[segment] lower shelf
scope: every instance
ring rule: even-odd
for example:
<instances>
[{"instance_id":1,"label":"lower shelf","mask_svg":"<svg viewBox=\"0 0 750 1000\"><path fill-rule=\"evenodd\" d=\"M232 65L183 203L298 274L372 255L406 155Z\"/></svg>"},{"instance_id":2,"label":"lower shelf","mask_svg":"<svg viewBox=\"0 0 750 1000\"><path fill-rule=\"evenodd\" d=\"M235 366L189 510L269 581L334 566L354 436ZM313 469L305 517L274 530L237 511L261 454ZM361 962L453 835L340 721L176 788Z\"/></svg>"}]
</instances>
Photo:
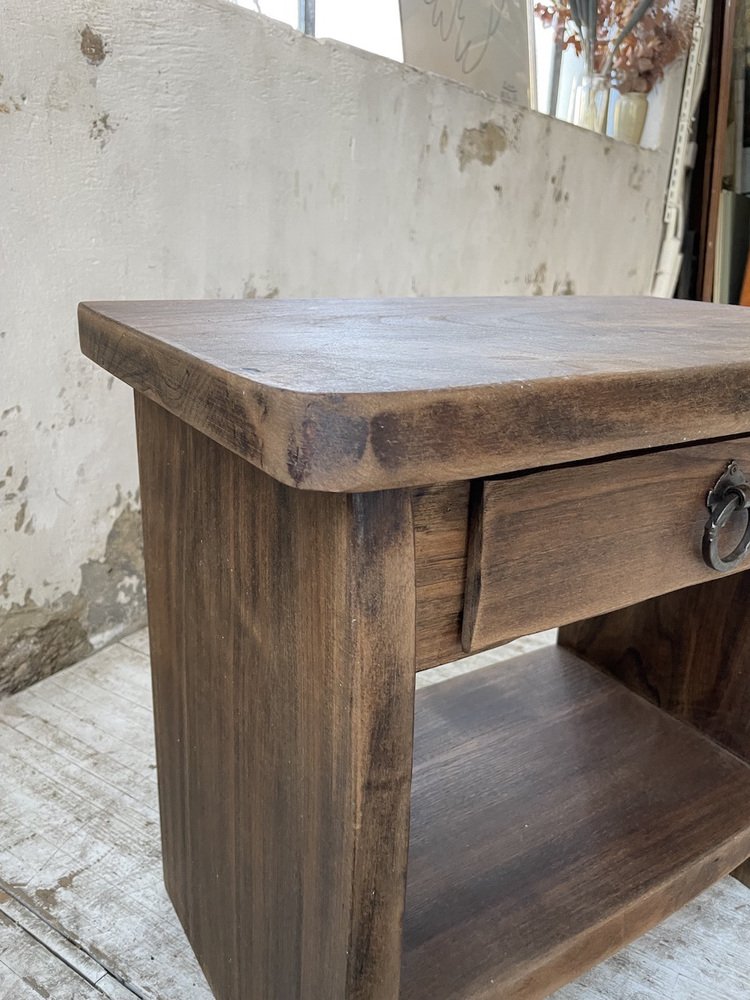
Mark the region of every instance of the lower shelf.
<instances>
[{"instance_id":1,"label":"lower shelf","mask_svg":"<svg viewBox=\"0 0 750 1000\"><path fill-rule=\"evenodd\" d=\"M750 768L700 735L672 719L564 649L551 647L417 692L410 854L404 934L401 1000L532 1000L543 998L658 922L750 856Z\"/></svg>"}]
</instances>

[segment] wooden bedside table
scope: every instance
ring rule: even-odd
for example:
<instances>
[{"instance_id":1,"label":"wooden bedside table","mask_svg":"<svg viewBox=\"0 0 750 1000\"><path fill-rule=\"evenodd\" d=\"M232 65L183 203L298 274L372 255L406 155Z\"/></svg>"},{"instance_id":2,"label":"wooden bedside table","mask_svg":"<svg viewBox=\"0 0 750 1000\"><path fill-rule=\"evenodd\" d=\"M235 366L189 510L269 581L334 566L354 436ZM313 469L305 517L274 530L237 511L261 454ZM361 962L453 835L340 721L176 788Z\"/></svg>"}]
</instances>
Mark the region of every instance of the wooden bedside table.
<instances>
[{"instance_id":1,"label":"wooden bedside table","mask_svg":"<svg viewBox=\"0 0 750 1000\"><path fill-rule=\"evenodd\" d=\"M748 313L740 309L652 299L498 299L101 303L79 308L84 353L135 389L150 619L165 876L172 901L219 1000L513 1000L541 998L641 933L750 856L750 631L745 614L750 584L742 570L750 499L750 348ZM559 624L560 645L415 692L416 671Z\"/></svg>"}]
</instances>

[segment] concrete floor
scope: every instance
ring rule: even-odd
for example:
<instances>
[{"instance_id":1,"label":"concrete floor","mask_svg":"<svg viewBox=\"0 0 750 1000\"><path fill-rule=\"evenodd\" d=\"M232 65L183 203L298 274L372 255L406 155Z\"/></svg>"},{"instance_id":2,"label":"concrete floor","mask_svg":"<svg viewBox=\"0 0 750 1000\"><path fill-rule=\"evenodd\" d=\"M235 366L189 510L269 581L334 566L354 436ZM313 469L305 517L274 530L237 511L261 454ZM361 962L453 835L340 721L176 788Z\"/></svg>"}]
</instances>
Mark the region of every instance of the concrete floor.
<instances>
[{"instance_id":1,"label":"concrete floor","mask_svg":"<svg viewBox=\"0 0 750 1000\"><path fill-rule=\"evenodd\" d=\"M209 1000L210 994L162 887L147 636L145 630L0 703L0 987L0 1000L94 1000L103 996L119 1000ZM728 877L640 940L556 994L554 1000L750 1000L750 890ZM466 661L420 675L420 686L467 668ZM474 666L499 658L497 651L474 659ZM521 640L525 647L551 638Z\"/></svg>"}]
</instances>

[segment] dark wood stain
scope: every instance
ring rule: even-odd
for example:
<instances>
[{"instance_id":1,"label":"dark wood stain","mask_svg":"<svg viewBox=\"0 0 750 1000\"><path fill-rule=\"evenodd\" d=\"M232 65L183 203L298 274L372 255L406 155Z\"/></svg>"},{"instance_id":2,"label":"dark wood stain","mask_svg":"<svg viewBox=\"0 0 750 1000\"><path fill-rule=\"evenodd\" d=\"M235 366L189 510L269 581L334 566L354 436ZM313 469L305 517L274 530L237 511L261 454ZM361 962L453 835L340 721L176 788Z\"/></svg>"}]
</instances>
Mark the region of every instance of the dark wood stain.
<instances>
[{"instance_id":1,"label":"dark wood stain","mask_svg":"<svg viewBox=\"0 0 750 1000\"><path fill-rule=\"evenodd\" d=\"M750 856L750 631L745 624L750 576L741 572L718 580L700 558L706 493L732 458L750 470L750 368L744 311L679 301L555 299L104 303L79 309L83 352L136 389L165 880L178 914L218 1000L539 1000L664 917ZM539 629L568 622L556 647L417 692L414 672Z\"/></svg>"},{"instance_id":2,"label":"dark wood stain","mask_svg":"<svg viewBox=\"0 0 750 1000\"><path fill-rule=\"evenodd\" d=\"M372 493L363 497L302 492L281 485L140 395L136 400L149 593L159 775L166 881L173 902L212 987L221 1000L287 1000L338 997L390 1000L397 995L409 814L414 673L414 562L411 511L408 493Z\"/></svg>"},{"instance_id":3,"label":"dark wood stain","mask_svg":"<svg viewBox=\"0 0 750 1000\"><path fill-rule=\"evenodd\" d=\"M747 668L750 661L750 634L747 612L750 601L750 573L738 573L651 599L631 607L572 624L561 631L560 642L601 667L631 689L675 717L697 729L750 763L750 687Z\"/></svg>"},{"instance_id":4,"label":"dark wood stain","mask_svg":"<svg viewBox=\"0 0 750 1000\"><path fill-rule=\"evenodd\" d=\"M395 473L407 459L401 444L401 431L399 417L397 413L385 411L376 414L371 418L370 427L370 440L374 456L379 465L388 472Z\"/></svg>"},{"instance_id":5,"label":"dark wood stain","mask_svg":"<svg viewBox=\"0 0 750 1000\"><path fill-rule=\"evenodd\" d=\"M312 490L354 492L415 486L480 477L716 436L746 433L750 424L750 359L747 352L747 318L741 308L656 299L500 298L472 299L224 301L83 304L79 320L82 350L96 362L207 435L286 484ZM308 448L309 418L323 429Z\"/></svg>"},{"instance_id":6,"label":"dark wood stain","mask_svg":"<svg viewBox=\"0 0 750 1000\"><path fill-rule=\"evenodd\" d=\"M412 808L401 1000L539 1000L646 930L734 867L750 852L750 768L564 650L552 647L417 692Z\"/></svg>"},{"instance_id":7,"label":"dark wood stain","mask_svg":"<svg viewBox=\"0 0 750 1000\"><path fill-rule=\"evenodd\" d=\"M469 529L469 553L463 624L463 646L465 653L480 650L523 634L560 625L640 601L660 593L715 578L717 573L705 564L700 549L707 516L706 495L732 458L750 470L750 440L746 437L558 468L475 483Z\"/></svg>"},{"instance_id":8,"label":"dark wood stain","mask_svg":"<svg viewBox=\"0 0 750 1000\"><path fill-rule=\"evenodd\" d=\"M458 482L420 488L411 492L415 539L416 618L416 643L417 669L423 669L463 657L461 633L467 558L469 482Z\"/></svg>"}]
</instances>

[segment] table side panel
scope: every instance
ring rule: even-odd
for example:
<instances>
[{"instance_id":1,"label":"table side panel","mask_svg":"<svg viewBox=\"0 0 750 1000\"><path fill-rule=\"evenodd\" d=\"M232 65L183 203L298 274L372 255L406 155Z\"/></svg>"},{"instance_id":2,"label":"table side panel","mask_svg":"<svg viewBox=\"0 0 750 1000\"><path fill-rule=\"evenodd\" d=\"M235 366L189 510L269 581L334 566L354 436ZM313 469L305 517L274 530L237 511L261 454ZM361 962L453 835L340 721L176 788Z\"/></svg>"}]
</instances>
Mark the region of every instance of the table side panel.
<instances>
[{"instance_id":1,"label":"table side panel","mask_svg":"<svg viewBox=\"0 0 750 1000\"><path fill-rule=\"evenodd\" d=\"M296 491L283 486L144 397L136 396L155 705L158 769L166 883L188 936L218 1000L306 1000L327 996L366 1000L392 1000L397 996L408 837L414 690L414 563L410 497L401 493L373 493L357 497Z\"/></svg>"}]
</instances>

